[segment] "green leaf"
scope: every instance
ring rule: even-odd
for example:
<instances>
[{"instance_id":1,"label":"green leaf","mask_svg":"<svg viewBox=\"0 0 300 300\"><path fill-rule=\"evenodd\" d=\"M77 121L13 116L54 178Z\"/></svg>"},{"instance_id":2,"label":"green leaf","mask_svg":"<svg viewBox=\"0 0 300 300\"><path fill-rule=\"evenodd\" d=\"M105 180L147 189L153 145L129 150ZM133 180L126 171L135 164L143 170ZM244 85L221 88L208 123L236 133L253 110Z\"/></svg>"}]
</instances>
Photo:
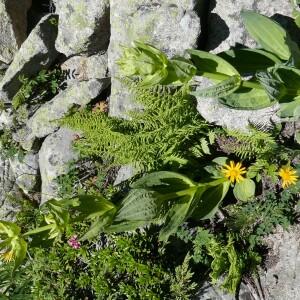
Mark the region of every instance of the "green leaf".
<instances>
[{"instance_id":1,"label":"green leaf","mask_svg":"<svg viewBox=\"0 0 300 300\"><path fill-rule=\"evenodd\" d=\"M146 175L138 180L132 184L132 188L137 189L154 190L158 192L167 193L173 193L185 189L187 189L196 185L196 183L191 180L187 177L178 173L165 171L161 171L159 172L154 172Z\"/></svg>"},{"instance_id":2,"label":"green leaf","mask_svg":"<svg viewBox=\"0 0 300 300\"><path fill-rule=\"evenodd\" d=\"M217 157L211 161L221 166L224 166L226 163L227 165L227 163L229 159L228 157Z\"/></svg>"},{"instance_id":3,"label":"green leaf","mask_svg":"<svg viewBox=\"0 0 300 300\"><path fill-rule=\"evenodd\" d=\"M114 224L122 222L139 222L143 221L145 225L159 218L164 203L164 199L161 199L160 194L155 191L152 191L138 188L140 189L132 189L127 196L123 199L117 212L116 216L114 220Z\"/></svg>"},{"instance_id":4,"label":"green leaf","mask_svg":"<svg viewBox=\"0 0 300 300\"><path fill-rule=\"evenodd\" d=\"M72 219L76 222L81 221L87 219L92 219L100 216L104 214L108 211L117 207L110 201L106 200L103 196L99 195L79 195L78 197L78 201L79 205L75 208L79 213L80 215Z\"/></svg>"},{"instance_id":5,"label":"green leaf","mask_svg":"<svg viewBox=\"0 0 300 300\"><path fill-rule=\"evenodd\" d=\"M159 234L159 239L162 241L167 241L170 235L174 234L177 230L180 225L191 216L195 209L200 198L207 188L205 185L200 185L197 187L192 189L183 196L177 199L172 206L169 211L166 217L165 223Z\"/></svg>"},{"instance_id":6,"label":"green leaf","mask_svg":"<svg viewBox=\"0 0 300 300\"><path fill-rule=\"evenodd\" d=\"M240 87L241 83L241 77L238 75L234 75L225 80L224 80L217 84L213 86L203 89L199 89L194 92L191 92L190 94L197 97L210 98L219 98L224 97L231 94L237 90Z\"/></svg>"},{"instance_id":7,"label":"green leaf","mask_svg":"<svg viewBox=\"0 0 300 300\"><path fill-rule=\"evenodd\" d=\"M213 187L204 192L202 196L200 201L198 202L197 207L194 212L193 214L193 218L200 219L209 219L213 217L217 211L220 204L226 195L228 191L230 186L230 183L231 182L227 181L215 187Z\"/></svg>"},{"instance_id":8,"label":"green leaf","mask_svg":"<svg viewBox=\"0 0 300 300\"><path fill-rule=\"evenodd\" d=\"M300 130L298 130L295 134L295 140L299 145L300 143ZM298 172L299 173L300 175L300 172Z\"/></svg>"},{"instance_id":9,"label":"green leaf","mask_svg":"<svg viewBox=\"0 0 300 300\"><path fill-rule=\"evenodd\" d=\"M292 14L295 20L295 24L300 28L300 12L295 8L294 7Z\"/></svg>"},{"instance_id":10,"label":"green leaf","mask_svg":"<svg viewBox=\"0 0 300 300\"><path fill-rule=\"evenodd\" d=\"M137 229L138 228L145 226L145 221L125 221L118 223L116 222L107 227L106 227L104 231L107 233L116 233L129 231L133 231Z\"/></svg>"},{"instance_id":11,"label":"green leaf","mask_svg":"<svg viewBox=\"0 0 300 300\"><path fill-rule=\"evenodd\" d=\"M291 57L291 52L288 44L290 39L286 31L276 22L272 20L267 17L252 11L243 11L241 14L246 28L250 35L266 50L277 55L280 59L287 60Z\"/></svg>"},{"instance_id":12,"label":"green leaf","mask_svg":"<svg viewBox=\"0 0 300 300\"><path fill-rule=\"evenodd\" d=\"M14 223L6 221L0 221L0 235L7 235L9 237L14 237L19 235L21 231L20 227Z\"/></svg>"},{"instance_id":13,"label":"green leaf","mask_svg":"<svg viewBox=\"0 0 300 300\"><path fill-rule=\"evenodd\" d=\"M73 204L76 200L74 199L67 200L61 201L52 199L52 200L47 201L41 208L41 210L47 210L50 215L51 215L53 219L57 224L57 225L66 227L69 223L70 216L69 213L69 206Z\"/></svg>"},{"instance_id":14,"label":"green leaf","mask_svg":"<svg viewBox=\"0 0 300 300\"><path fill-rule=\"evenodd\" d=\"M27 245L26 241L21 238L17 239L12 242L12 248L14 252L14 270L16 270L21 264L25 258L26 256L27 249Z\"/></svg>"},{"instance_id":15,"label":"green leaf","mask_svg":"<svg viewBox=\"0 0 300 300\"><path fill-rule=\"evenodd\" d=\"M141 87L145 88L153 86L163 82L166 78L167 78L168 74L167 68L162 68L164 69L159 70L153 74L145 76L139 83L138 86Z\"/></svg>"},{"instance_id":16,"label":"green leaf","mask_svg":"<svg viewBox=\"0 0 300 300\"><path fill-rule=\"evenodd\" d=\"M201 147L204 154L208 154L209 155L211 154L210 151L207 140L205 138L201 138L200 141Z\"/></svg>"},{"instance_id":17,"label":"green leaf","mask_svg":"<svg viewBox=\"0 0 300 300\"><path fill-rule=\"evenodd\" d=\"M171 59L169 63L170 63L171 71L172 69L175 74L175 76L171 76L171 73L167 76L174 77L174 81L178 80L182 82L187 82L195 75L197 70L195 66L188 60L184 58L176 56ZM170 80L171 79L167 80L170 81Z\"/></svg>"},{"instance_id":18,"label":"green leaf","mask_svg":"<svg viewBox=\"0 0 300 300\"><path fill-rule=\"evenodd\" d=\"M258 71L266 70L268 68L273 66L278 63L281 63L281 60L276 56L269 52L259 49L255 49L245 48L243 49L234 49L223 52L218 55L235 67L237 71L244 75L254 74Z\"/></svg>"},{"instance_id":19,"label":"green leaf","mask_svg":"<svg viewBox=\"0 0 300 300\"><path fill-rule=\"evenodd\" d=\"M101 232L107 231L106 230L107 227L112 224L116 211L116 209L111 209L113 210L108 211L103 215L96 218L96 219L91 225L89 229L80 239L81 240L89 240L95 237L96 236Z\"/></svg>"},{"instance_id":20,"label":"green leaf","mask_svg":"<svg viewBox=\"0 0 300 300\"><path fill-rule=\"evenodd\" d=\"M167 65L168 61L168 59L166 55L160 50L149 44L144 43L140 41L135 41L131 44L133 44L133 46L139 48L140 50L144 50L155 55L163 64Z\"/></svg>"},{"instance_id":21,"label":"green leaf","mask_svg":"<svg viewBox=\"0 0 300 300\"><path fill-rule=\"evenodd\" d=\"M282 82L285 88L285 92L283 96L279 98L279 101L290 101L291 99L300 95L300 70L296 68L282 65L278 66L270 69L269 72L271 74L276 78Z\"/></svg>"},{"instance_id":22,"label":"green leaf","mask_svg":"<svg viewBox=\"0 0 300 300\"><path fill-rule=\"evenodd\" d=\"M254 110L267 107L271 105L273 103L272 102L265 90L259 89L258 89L241 88L234 93L220 99L221 103L227 106L232 107L236 109L252 109Z\"/></svg>"},{"instance_id":23,"label":"green leaf","mask_svg":"<svg viewBox=\"0 0 300 300\"><path fill-rule=\"evenodd\" d=\"M230 76L239 75L241 75L239 73L232 65L222 58L214 54L203 51L197 50L193 50L187 50L187 51L190 55L192 60L197 68L197 73L198 75L206 77L206 74L221 74Z\"/></svg>"},{"instance_id":24,"label":"green leaf","mask_svg":"<svg viewBox=\"0 0 300 300\"><path fill-rule=\"evenodd\" d=\"M269 72L260 72L256 74L256 76L259 81L264 88L267 94L271 100L275 101L279 101L286 93L286 88L284 84L276 75Z\"/></svg>"},{"instance_id":25,"label":"green leaf","mask_svg":"<svg viewBox=\"0 0 300 300\"><path fill-rule=\"evenodd\" d=\"M279 113L278 111L278 115L282 118L285 118L300 117L300 96L298 100L296 97L296 100L292 101L289 103L281 103Z\"/></svg>"},{"instance_id":26,"label":"green leaf","mask_svg":"<svg viewBox=\"0 0 300 300\"><path fill-rule=\"evenodd\" d=\"M246 201L253 197L255 194L255 182L252 180L248 178L245 178L245 179L238 183L236 183L233 191L234 195L237 199L242 201Z\"/></svg>"}]
</instances>

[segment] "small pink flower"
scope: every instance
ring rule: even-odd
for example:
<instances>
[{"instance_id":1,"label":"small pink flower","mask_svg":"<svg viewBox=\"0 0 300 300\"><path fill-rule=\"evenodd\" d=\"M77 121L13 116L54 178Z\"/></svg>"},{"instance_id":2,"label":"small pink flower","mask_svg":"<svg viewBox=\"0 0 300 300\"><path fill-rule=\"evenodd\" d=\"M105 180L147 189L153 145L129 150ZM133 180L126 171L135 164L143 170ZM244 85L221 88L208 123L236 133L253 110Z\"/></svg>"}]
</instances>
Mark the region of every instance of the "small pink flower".
<instances>
[{"instance_id":1,"label":"small pink flower","mask_svg":"<svg viewBox=\"0 0 300 300\"><path fill-rule=\"evenodd\" d=\"M77 239L77 235L75 235L71 237L68 241L69 246L70 246L74 249L79 249L81 245L79 241Z\"/></svg>"}]
</instances>

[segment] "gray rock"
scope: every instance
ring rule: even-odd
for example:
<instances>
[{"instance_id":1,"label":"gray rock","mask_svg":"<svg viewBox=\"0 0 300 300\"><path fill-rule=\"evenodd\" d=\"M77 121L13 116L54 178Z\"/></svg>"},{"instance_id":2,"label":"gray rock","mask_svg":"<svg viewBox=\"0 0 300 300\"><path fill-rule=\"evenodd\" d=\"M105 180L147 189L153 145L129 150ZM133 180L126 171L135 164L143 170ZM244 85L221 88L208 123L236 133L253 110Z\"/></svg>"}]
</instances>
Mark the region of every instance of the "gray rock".
<instances>
[{"instance_id":1,"label":"gray rock","mask_svg":"<svg viewBox=\"0 0 300 300\"><path fill-rule=\"evenodd\" d=\"M106 79L84 81L71 85L65 90L60 93L50 101L46 103L40 108L36 112L28 121L26 125L28 129L29 137L27 137L27 141L30 137L33 139L38 138L42 138L48 135L58 129L59 125L57 121L64 117L73 107L77 106L84 107L93 99L100 95L100 94L109 84L109 79L105 78Z\"/></svg>"},{"instance_id":2,"label":"gray rock","mask_svg":"<svg viewBox=\"0 0 300 300\"><path fill-rule=\"evenodd\" d=\"M260 127L264 128L273 127L274 124L280 122L280 118L276 114L279 108L278 104L263 109L255 110L241 110L233 109L229 107L223 105L216 99L202 99L197 99L198 101L197 109L203 117L205 119L210 123L213 123L220 126L235 130L247 131L250 124Z\"/></svg>"},{"instance_id":3,"label":"gray rock","mask_svg":"<svg viewBox=\"0 0 300 300\"><path fill-rule=\"evenodd\" d=\"M78 155L74 151L72 147L72 143L74 139L75 134L76 133L68 129L62 128L56 132L48 136L45 140L40 150L39 155L39 162L41 177L42 184L41 195L41 204L53 198L58 198L58 185L56 181L57 177L67 173L68 171L68 164L69 162L77 159Z\"/></svg>"},{"instance_id":4,"label":"gray rock","mask_svg":"<svg viewBox=\"0 0 300 300\"><path fill-rule=\"evenodd\" d=\"M7 129L11 128L13 125L13 115L11 110L9 109L7 110L2 110L0 113L0 130Z\"/></svg>"},{"instance_id":5,"label":"gray rock","mask_svg":"<svg viewBox=\"0 0 300 300\"><path fill-rule=\"evenodd\" d=\"M15 183L15 179L10 164L9 160L4 158L0 156L0 220L13 221L17 212L20 210L20 206L17 200L20 195L19 191Z\"/></svg>"},{"instance_id":6,"label":"gray rock","mask_svg":"<svg viewBox=\"0 0 300 300\"><path fill-rule=\"evenodd\" d=\"M109 42L110 27L109 12L109 0L55 0L56 9L56 13L59 14L58 37L56 41L56 49L67 56L76 55L83 53L93 54L102 50L106 50Z\"/></svg>"},{"instance_id":7,"label":"gray rock","mask_svg":"<svg viewBox=\"0 0 300 300\"><path fill-rule=\"evenodd\" d=\"M40 144L38 139L33 135L31 130L26 126L25 126L13 133L12 137L15 142L19 143L22 148L27 151L29 151L33 150L38 151L40 147Z\"/></svg>"},{"instance_id":8,"label":"gray rock","mask_svg":"<svg viewBox=\"0 0 300 300\"><path fill-rule=\"evenodd\" d=\"M0 38L0 61L8 64L12 61L13 57L27 37L27 12L31 5L32 0L0 0L0 29L1 33Z\"/></svg>"},{"instance_id":9,"label":"gray rock","mask_svg":"<svg viewBox=\"0 0 300 300\"><path fill-rule=\"evenodd\" d=\"M234 300L236 299L235 295L229 294L220 288L216 286L212 286L209 282L205 282L198 292L195 298L195 299L200 300ZM242 283L240 288L239 295L239 300L253 300L251 292L248 288L244 283Z\"/></svg>"},{"instance_id":10,"label":"gray rock","mask_svg":"<svg viewBox=\"0 0 300 300\"><path fill-rule=\"evenodd\" d=\"M15 157L10 159L11 168L15 178L15 182L18 186L25 194L29 195L37 191L38 186L39 182L39 172L38 155L33 153L27 153L21 162L17 157Z\"/></svg>"},{"instance_id":11,"label":"gray rock","mask_svg":"<svg viewBox=\"0 0 300 300\"><path fill-rule=\"evenodd\" d=\"M57 57L58 53L55 49L54 45L57 34L57 26L53 24L52 19L57 20L57 16L51 14L44 17L30 34L15 56L5 75L0 84L1 96L0 94L1 99L10 102L15 94L21 86L19 79L20 74L27 77L31 77L37 74L41 69L45 69L50 66Z\"/></svg>"},{"instance_id":12,"label":"gray rock","mask_svg":"<svg viewBox=\"0 0 300 300\"><path fill-rule=\"evenodd\" d=\"M266 266L267 270L260 270L260 281L265 295L265 299L272 300L281 300L300 299L300 284L299 286L300 274L300 226L298 225L293 227L288 231L283 230L282 228L278 228L276 232L268 237L266 240L269 250L268 258Z\"/></svg>"},{"instance_id":13,"label":"gray rock","mask_svg":"<svg viewBox=\"0 0 300 300\"><path fill-rule=\"evenodd\" d=\"M112 87L110 103L110 111L111 115L120 116L124 116L124 111L134 107L130 95L126 92L127 88L123 86L116 78L118 77L118 67L115 63L120 57L122 53L122 45L130 45L133 40L140 40L150 43L166 52L168 56L182 55L185 49L196 47L199 36L201 32L200 19L196 11L196 5L198 1L190 0L167 0L163 1L137 0L125 0L120 2L119 0L111 0L111 36L108 54L109 67L112 77Z\"/></svg>"},{"instance_id":14,"label":"gray rock","mask_svg":"<svg viewBox=\"0 0 300 300\"><path fill-rule=\"evenodd\" d=\"M98 54L90 56L74 56L70 58L61 65L61 69L65 71L67 75L67 81L83 81L93 79L101 79L107 77L107 53L102 54Z\"/></svg>"},{"instance_id":15,"label":"gray rock","mask_svg":"<svg viewBox=\"0 0 300 300\"><path fill-rule=\"evenodd\" d=\"M124 165L126 166L123 166L119 169L115 180L114 183L115 186L120 184L125 181L131 178L136 175L137 172L136 171L133 167L129 165Z\"/></svg>"},{"instance_id":16,"label":"gray rock","mask_svg":"<svg viewBox=\"0 0 300 300\"><path fill-rule=\"evenodd\" d=\"M224 1L220 0L210 1L211 13L209 17L208 32L207 50L213 50L214 53L218 53L227 50L231 47L235 46L237 43L251 47L255 46L255 42L250 37L244 27L240 14L243 9L256 11L273 18L281 23L286 27L293 27L291 19L287 18L292 16L292 6L290 0L273 0L270 4L270 0L248 0L244 1L228 0Z\"/></svg>"}]
</instances>

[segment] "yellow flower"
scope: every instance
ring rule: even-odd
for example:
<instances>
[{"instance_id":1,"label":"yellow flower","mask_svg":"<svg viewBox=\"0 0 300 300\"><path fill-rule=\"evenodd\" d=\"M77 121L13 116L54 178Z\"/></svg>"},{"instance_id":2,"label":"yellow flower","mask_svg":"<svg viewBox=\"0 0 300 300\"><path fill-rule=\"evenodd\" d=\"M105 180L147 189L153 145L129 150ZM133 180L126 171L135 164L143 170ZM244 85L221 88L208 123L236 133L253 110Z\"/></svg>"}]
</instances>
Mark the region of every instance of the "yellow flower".
<instances>
[{"instance_id":1,"label":"yellow flower","mask_svg":"<svg viewBox=\"0 0 300 300\"><path fill-rule=\"evenodd\" d=\"M240 163L235 164L235 162L234 161L230 161L230 165L226 164L222 170L222 171L227 178L233 183L236 181L238 183L243 180L244 180L244 177L241 175L246 173L246 168L241 166L243 165Z\"/></svg>"},{"instance_id":2,"label":"yellow flower","mask_svg":"<svg viewBox=\"0 0 300 300\"><path fill-rule=\"evenodd\" d=\"M10 250L5 252L1 254L0 255L1 259L5 262L8 263L12 261L13 259L14 261L14 254L13 250Z\"/></svg>"},{"instance_id":3,"label":"yellow flower","mask_svg":"<svg viewBox=\"0 0 300 300\"><path fill-rule=\"evenodd\" d=\"M282 180L282 187L285 188L290 187L288 186L296 184L297 180L298 180L298 176L296 174L296 170L289 166L282 166L278 173Z\"/></svg>"}]
</instances>

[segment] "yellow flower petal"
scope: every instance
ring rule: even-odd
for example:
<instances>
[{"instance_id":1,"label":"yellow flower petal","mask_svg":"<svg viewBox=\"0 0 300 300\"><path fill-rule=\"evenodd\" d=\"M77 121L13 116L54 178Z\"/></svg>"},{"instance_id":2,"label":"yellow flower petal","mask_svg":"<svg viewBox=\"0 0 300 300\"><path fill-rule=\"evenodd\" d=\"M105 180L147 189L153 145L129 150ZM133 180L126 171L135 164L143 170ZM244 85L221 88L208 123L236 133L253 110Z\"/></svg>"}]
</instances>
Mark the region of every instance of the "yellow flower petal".
<instances>
[{"instance_id":1,"label":"yellow flower petal","mask_svg":"<svg viewBox=\"0 0 300 300\"><path fill-rule=\"evenodd\" d=\"M10 261L14 260L14 253L11 249L10 251L7 251L1 254L1 256L0 256L3 261L7 263L12 262Z\"/></svg>"},{"instance_id":2,"label":"yellow flower petal","mask_svg":"<svg viewBox=\"0 0 300 300\"><path fill-rule=\"evenodd\" d=\"M222 172L226 178L228 178L233 184L235 181L238 182L244 180L244 177L241 175L246 173L246 168L241 166L243 165L239 162L236 165L234 161L230 161L229 165L227 164L223 166Z\"/></svg>"},{"instance_id":3,"label":"yellow flower petal","mask_svg":"<svg viewBox=\"0 0 300 300\"><path fill-rule=\"evenodd\" d=\"M299 177L296 174L296 170L289 166L284 166L279 170L278 174L281 178L282 182L282 187L285 188L289 187L290 185L294 185L296 184Z\"/></svg>"}]
</instances>

